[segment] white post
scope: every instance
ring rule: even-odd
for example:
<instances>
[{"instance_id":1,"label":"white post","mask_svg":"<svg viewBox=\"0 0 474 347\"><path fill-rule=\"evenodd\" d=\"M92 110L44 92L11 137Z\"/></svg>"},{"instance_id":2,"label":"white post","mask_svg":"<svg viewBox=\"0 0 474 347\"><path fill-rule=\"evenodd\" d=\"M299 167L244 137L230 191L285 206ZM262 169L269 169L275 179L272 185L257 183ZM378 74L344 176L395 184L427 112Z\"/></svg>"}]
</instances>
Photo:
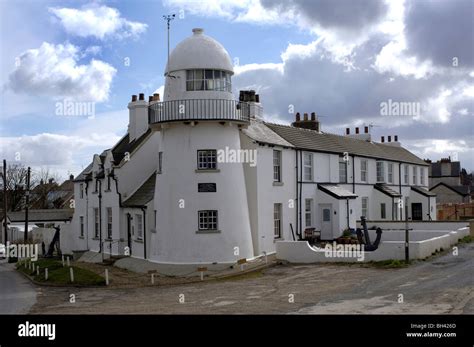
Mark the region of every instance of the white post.
<instances>
[{"instance_id":1,"label":"white post","mask_svg":"<svg viewBox=\"0 0 474 347\"><path fill-rule=\"evenodd\" d=\"M36 268L36 272L38 276L40 275L40 271L39 264Z\"/></svg>"},{"instance_id":2,"label":"white post","mask_svg":"<svg viewBox=\"0 0 474 347\"><path fill-rule=\"evenodd\" d=\"M154 275L152 272L151 277L151 284L154 284Z\"/></svg>"},{"instance_id":3,"label":"white post","mask_svg":"<svg viewBox=\"0 0 474 347\"><path fill-rule=\"evenodd\" d=\"M62 255L62 265L64 268L65 264L64 255Z\"/></svg>"},{"instance_id":4,"label":"white post","mask_svg":"<svg viewBox=\"0 0 474 347\"><path fill-rule=\"evenodd\" d=\"M201 281L203 281L204 277L203 279L204 275L204 272L202 271L201 270L200 275Z\"/></svg>"},{"instance_id":5,"label":"white post","mask_svg":"<svg viewBox=\"0 0 474 347\"><path fill-rule=\"evenodd\" d=\"M48 278L48 268L45 268L45 279L47 282Z\"/></svg>"},{"instance_id":6,"label":"white post","mask_svg":"<svg viewBox=\"0 0 474 347\"><path fill-rule=\"evenodd\" d=\"M108 269L105 269L105 274L106 284L108 287L109 283Z\"/></svg>"},{"instance_id":7,"label":"white post","mask_svg":"<svg viewBox=\"0 0 474 347\"><path fill-rule=\"evenodd\" d=\"M266 252L263 252L265 257L265 264L267 264L268 263L267 254Z\"/></svg>"},{"instance_id":8,"label":"white post","mask_svg":"<svg viewBox=\"0 0 474 347\"><path fill-rule=\"evenodd\" d=\"M69 256L66 257L67 261L67 266L70 267L70 261Z\"/></svg>"},{"instance_id":9,"label":"white post","mask_svg":"<svg viewBox=\"0 0 474 347\"><path fill-rule=\"evenodd\" d=\"M71 282L74 282L74 276L73 269L74 268L70 267L70 276Z\"/></svg>"},{"instance_id":10,"label":"white post","mask_svg":"<svg viewBox=\"0 0 474 347\"><path fill-rule=\"evenodd\" d=\"M242 272L244 269L244 264L240 264L242 265L240 267Z\"/></svg>"}]
</instances>

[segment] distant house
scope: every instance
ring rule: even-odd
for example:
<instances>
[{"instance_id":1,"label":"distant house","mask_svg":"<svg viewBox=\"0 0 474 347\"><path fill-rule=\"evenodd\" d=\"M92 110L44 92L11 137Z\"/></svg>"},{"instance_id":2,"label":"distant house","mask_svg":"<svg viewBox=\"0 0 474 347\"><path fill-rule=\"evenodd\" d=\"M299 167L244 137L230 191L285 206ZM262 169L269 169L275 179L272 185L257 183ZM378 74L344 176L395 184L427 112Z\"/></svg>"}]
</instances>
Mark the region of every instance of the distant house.
<instances>
[{"instance_id":1,"label":"distant house","mask_svg":"<svg viewBox=\"0 0 474 347\"><path fill-rule=\"evenodd\" d=\"M471 190L467 176L466 170L461 169L461 163L458 161L451 161L451 157L447 158L443 158L437 162L431 163L429 174L429 181L430 191L437 194L437 204L454 203L467 203L471 202Z\"/></svg>"}]
</instances>

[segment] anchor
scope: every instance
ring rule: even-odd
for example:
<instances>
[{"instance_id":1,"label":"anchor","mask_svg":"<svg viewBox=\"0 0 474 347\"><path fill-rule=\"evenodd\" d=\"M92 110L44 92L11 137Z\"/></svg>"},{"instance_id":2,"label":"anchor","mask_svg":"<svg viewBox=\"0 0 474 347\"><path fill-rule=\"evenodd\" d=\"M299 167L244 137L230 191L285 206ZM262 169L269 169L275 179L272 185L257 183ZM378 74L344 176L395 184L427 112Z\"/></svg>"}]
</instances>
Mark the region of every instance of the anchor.
<instances>
[{"instance_id":1,"label":"anchor","mask_svg":"<svg viewBox=\"0 0 474 347\"><path fill-rule=\"evenodd\" d=\"M357 236L359 243L364 245L364 251L374 251L377 249L380 242L382 233L382 230L379 226L376 230L376 235L377 235L375 240L374 243L371 243L370 237L367 226L366 219L364 216L361 216L361 223L364 231L363 234L360 228L356 229Z\"/></svg>"}]
</instances>

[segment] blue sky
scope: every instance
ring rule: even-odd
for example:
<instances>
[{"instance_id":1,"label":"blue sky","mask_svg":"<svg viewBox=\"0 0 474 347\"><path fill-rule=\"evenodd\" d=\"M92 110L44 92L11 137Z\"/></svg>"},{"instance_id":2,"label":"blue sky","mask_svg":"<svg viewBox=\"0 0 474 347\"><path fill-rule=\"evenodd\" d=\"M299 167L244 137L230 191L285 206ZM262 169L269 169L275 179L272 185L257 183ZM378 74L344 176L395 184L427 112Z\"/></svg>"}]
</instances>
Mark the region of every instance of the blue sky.
<instances>
[{"instance_id":1,"label":"blue sky","mask_svg":"<svg viewBox=\"0 0 474 347\"><path fill-rule=\"evenodd\" d=\"M128 120L127 104L132 94L151 94L163 85L163 72L166 61L166 25L162 15L176 12L177 18L172 22L171 47L190 35L192 28L199 27L224 45L235 62L234 93L243 88L253 88L260 92L266 118L271 121L289 123L295 115L287 111L293 106L295 111L320 113L323 130L341 134L344 128L373 124L372 133L377 141L381 135L399 135L402 144L423 158L457 157L468 170L474 169L473 116L474 80L472 2L463 0L386 3L382 1L235 0L198 2L189 0L142 1L4 1L0 2L1 27L0 82L2 86L0 134L0 155L11 161L16 159L37 169L48 168L64 177L69 173L78 174L92 159L93 154L110 147L125 134ZM380 103L390 100L404 102L419 102L424 110L420 116L383 118L380 114ZM95 104L95 117L57 115L57 103L66 99L78 100Z\"/></svg>"}]
</instances>

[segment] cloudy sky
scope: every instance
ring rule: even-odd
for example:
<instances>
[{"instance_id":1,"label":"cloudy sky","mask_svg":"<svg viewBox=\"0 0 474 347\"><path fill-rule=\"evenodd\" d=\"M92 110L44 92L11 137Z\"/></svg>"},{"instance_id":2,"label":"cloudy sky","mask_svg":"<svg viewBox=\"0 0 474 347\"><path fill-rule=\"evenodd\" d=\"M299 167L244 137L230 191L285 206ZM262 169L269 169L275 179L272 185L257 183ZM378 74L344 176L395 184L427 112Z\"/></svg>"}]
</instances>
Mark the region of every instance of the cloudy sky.
<instances>
[{"instance_id":1,"label":"cloudy sky","mask_svg":"<svg viewBox=\"0 0 474 347\"><path fill-rule=\"evenodd\" d=\"M421 157L435 160L449 156L460 159L463 167L474 171L474 2L470 0L371 1L367 0L232 0L96 1L44 1L2 0L0 4L0 82L1 86L0 153L2 158L18 161L36 168L47 168L65 177L70 173L76 175L91 161L93 154L111 147L126 133L128 118L127 104L131 94L150 94L162 87L166 54L166 25L162 15L173 13L178 17L172 22L171 47L191 34L192 27L203 27L206 33L221 42L233 58L236 74L233 79L234 94L245 88L256 89L261 96L265 117L273 122L290 123L295 112L316 112L320 117L323 130L339 134L347 127L370 125L373 137L378 141L382 135L399 135L401 143ZM380 106L390 100L395 103L412 103L419 106L420 112L383 115ZM87 113L69 114L60 110L70 100L89 106Z\"/></svg>"}]
</instances>

